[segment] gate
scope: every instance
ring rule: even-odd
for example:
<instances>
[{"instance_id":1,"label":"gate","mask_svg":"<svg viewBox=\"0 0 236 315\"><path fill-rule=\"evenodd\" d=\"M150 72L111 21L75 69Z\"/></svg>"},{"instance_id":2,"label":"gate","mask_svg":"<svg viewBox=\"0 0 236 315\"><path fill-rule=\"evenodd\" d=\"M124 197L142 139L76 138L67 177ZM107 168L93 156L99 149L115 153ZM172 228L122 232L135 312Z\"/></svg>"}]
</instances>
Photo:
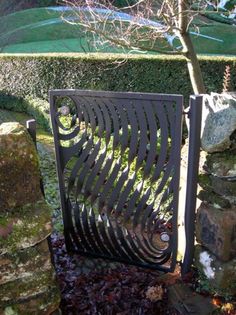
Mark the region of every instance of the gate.
<instances>
[{"instance_id":1,"label":"gate","mask_svg":"<svg viewBox=\"0 0 236 315\"><path fill-rule=\"evenodd\" d=\"M182 137L183 97L179 95L171 95L84 91L77 90L52 90L50 94L50 106L52 125L54 136L58 176L66 245L68 250L95 257L100 257L145 267L167 271L172 271L176 264L177 249L179 177L180 169L180 153ZM193 174L189 182L194 184L188 204L193 207L195 200L196 179ZM189 238L193 238L193 225L191 230L187 230ZM189 223L193 220L193 215L189 214L187 219ZM191 165L193 173L197 166ZM188 264L192 257L187 257Z\"/></svg>"}]
</instances>

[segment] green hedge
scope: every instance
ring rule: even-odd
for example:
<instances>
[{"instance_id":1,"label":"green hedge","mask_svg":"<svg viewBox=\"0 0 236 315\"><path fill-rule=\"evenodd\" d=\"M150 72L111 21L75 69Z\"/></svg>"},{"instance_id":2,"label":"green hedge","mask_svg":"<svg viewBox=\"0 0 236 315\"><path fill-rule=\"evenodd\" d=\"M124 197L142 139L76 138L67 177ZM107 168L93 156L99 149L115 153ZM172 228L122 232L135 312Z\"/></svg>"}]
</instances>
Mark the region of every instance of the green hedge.
<instances>
[{"instance_id":1,"label":"green hedge","mask_svg":"<svg viewBox=\"0 0 236 315\"><path fill-rule=\"evenodd\" d=\"M46 101L41 99L29 97L24 98L11 95L6 95L2 94L0 94L0 108L10 110L12 111L23 112L27 113L36 119L37 123L44 129L48 131L51 131L51 126L49 114L49 103Z\"/></svg>"},{"instance_id":2,"label":"green hedge","mask_svg":"<svg viewBox=\"0 0 236 315\"><path fill-rule=\"evenodd\" d=\"M66 54L62 55L54 54L40 55L0 55L0 90L4 95L8 94L19 97L28 97L48 99L48 89L68 88L89 89L119 91L133 91L183 94L187 98L192 92L191 86L186 65L186 61L182 57L160 56L132 56L127 58L121 55L99 54ZM231 66L231 74L232 90L236 90L236 57L201 57L200 61L204 78L208 92L221 92L223 76L226 64Z\"/></svg>"}]
</instances>

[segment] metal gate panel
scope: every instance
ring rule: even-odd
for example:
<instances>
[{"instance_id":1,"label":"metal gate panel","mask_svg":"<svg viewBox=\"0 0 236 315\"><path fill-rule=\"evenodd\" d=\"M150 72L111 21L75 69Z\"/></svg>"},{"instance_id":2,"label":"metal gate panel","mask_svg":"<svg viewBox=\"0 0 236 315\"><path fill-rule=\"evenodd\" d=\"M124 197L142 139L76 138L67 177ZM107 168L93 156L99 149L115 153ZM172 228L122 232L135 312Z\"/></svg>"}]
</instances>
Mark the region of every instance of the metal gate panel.
<instances>
[{"instance_id":1,"label":"metal gate panel","mask_svg":"<svg viewBox=\"0 0 236 315\"><path fill-rule=\"evenodd\" d=\"M177 245L177 225L180 158L180 151L182 136L183 98L179 95L172 95L108 92L83 91L77 90L52 90L50 94L50 107L53 132L54 136L61 204L63 214L64 230L67 248L71 251L75 250L83 254L105 258L146 267L168 271L172 271L176 265Z\"/></svg>"}]
</instances>

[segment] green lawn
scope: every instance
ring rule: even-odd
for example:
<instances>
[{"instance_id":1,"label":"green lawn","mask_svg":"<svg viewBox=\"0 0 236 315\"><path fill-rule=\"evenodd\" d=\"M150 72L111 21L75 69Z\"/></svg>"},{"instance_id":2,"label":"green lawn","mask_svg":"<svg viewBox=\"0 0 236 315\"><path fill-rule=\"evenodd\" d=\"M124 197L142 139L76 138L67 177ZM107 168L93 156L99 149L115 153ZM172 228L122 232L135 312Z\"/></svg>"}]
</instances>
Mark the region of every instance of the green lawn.
<instances>
[{"instance_id":1,"label":"green lawn","mask_svg":"<svg viewBox=\"0 0 236 315\"><path fill-rule=\"evenodd\" d=\"M92 36L85 35L80 27L68 24L61 19L61 12L48 8L36 8L13 13L1 18L0 23L0 51L4 53L26 53L59 52L94 52L98 51L105 52L124 52L124 50L107 45L98 44L94 46ZM206 38L196 35L192 35L193 40L197 53L208 54L236 54L236 26L216 22L211 20L209 23L198 21L201 34L216 39ZM174 45L178 47L180 45L178 40L174 40ZM68 16L72 13L68 12L64 12L64 16ZM197 32L197 30L191 29L191 31Z\"/></svg>"}]
</instances>

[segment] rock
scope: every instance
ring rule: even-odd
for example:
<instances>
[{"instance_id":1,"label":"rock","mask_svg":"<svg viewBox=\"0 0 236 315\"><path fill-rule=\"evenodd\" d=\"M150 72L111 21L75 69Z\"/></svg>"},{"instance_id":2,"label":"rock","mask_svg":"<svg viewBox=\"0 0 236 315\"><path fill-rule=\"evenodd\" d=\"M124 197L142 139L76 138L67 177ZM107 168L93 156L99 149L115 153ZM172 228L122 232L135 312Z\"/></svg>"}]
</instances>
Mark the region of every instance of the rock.
<instances>
[{"instance_id":1,"label":"rock","mask_svg":"<svg viewBox=\"0 0 236 315\"><path fill-rule=\"evenodd\" d=\"M236 208L234 208L227 210L218 209L212 206L202 203L197 212L196 221L196 235L197 241L203 245L222 261L227 261L232 258L236 256Z\"/></svg>"},{"instance_id":2,"label":"rock","mask_svg":"<svg viewBox=\"0 0 236 315\"><path fill-rule=\"evenodd\" d=\"M51 269L51 256L50 254L47 240L43 240L43 241L36 245L22 250L22 249L17 250L12 253L6 253L0 256L0 285L1 285L10 281L12 282L17 280L26 276L33 276L35 270L40 270L42 273Z\"/></svg>"},{"instance_id":3,"label":"rock","mask_svg":"<svg viewBox=\"0 0 236 315\"><path fill-rule=\"evenodd\" d=\"M51 234L52 229L51 224L51 208L45 201L42 195L40 184L40 176L39 167L36 149L26 129L17 123L7 123L0 125L0 315L26 315L44 314L48 315L57 310L60 302L60 296L58 287L55 280L55 273L51 261L51 256L46 238Z\"/></svg>"},{"instance_id":4,"label":"rock","mask_svg":"<svg viewBox=\"0 0 236 315\"><path fill-rule=\"evenodd\" d=\"M210 204L216 208L220 208L220 209L224 208L227 209L231 208L231 204L230 204L229 200L226 199L221 196L218 195L213 192L204 190L201 190L198 194L198 198L205 203L209 203Z\"/></svg>"},{"instance_id":5,"label":"rock","mask_svg":"<svg viewBox=\"0 0 236 315\"><path fill-rule=\"evenodd\" d=\"M206 95L204 98L203 110L202 121L202 126L201 145L203 150L210 153L221 151L223 151L229 148L231 144L230 136L236 129L236 98L233 96L225 94L221 94L211 93L211 95Z\"/></svg>"},{"instance_id":6,"label":"rock","mask_svg":"<svg viewBox=\"0 0 236 315\"><path fill-rule=\"evenodd\" d=\"M210 297L204 297L204 296L192 291L186 284L182 283L177 283L168 287L168 302L172 307L178 311L178 314L185 315L193 314L194 315L211 315L213 312L217 307L213 305Z\"/></svg>"},{"instance_id":7,"label":"rock","mask_svg":"<svg viewBox=\"0 0 236 315\"><path fill-rule=\"evenodd\" d=\"M215 176L210 176L211 186L213 191L226 199L228 199L231 203L236 204L236 181L230 181L219 178Z\"/></svg>"},{"instance_id":8,"label":"rock","mask_svg":"<svg viewBox=\"0 0 236 315\"><path fill-rule=\"evenodd\" d=\"M231 295L236 295L236 258L228 262L224 263L216 258L215 256L201 246L197 245L195 249L195 260L194 264L205 276L209 284L210 288L214 289L215 293L221 295L225 296L226 294Z\"/></svg>"},{"instance_id":9,"label":"rock","mask_svg":"<svg viewBox=\"0 0 236 315\"><path fill-rule=\"evenodd\" d=\"M236 205L236 181L229 180L210 175L204 174L200 174L198 177L198 182L200 187L205 191L210 193L214 193L214 195L218 195L222 202L228 200L228 202Z\"/></svg>"},{"instance_id":10,"label":"rock","mask_svg":"<svg viewBox=\"0 0 236 315\"><path fill-rule=\"evenodd\" d=\"M236 178L236 152L227 150L227 151L219 153L208 154L206 157L205 163L203 167L207 172L207 173L217 177L225 179L229 179Z\"/></svg>"},{"instance_id":11,"label":"rock","mask_svg":"<svg viewBox=\"0 0 236 315\"><path fill-rule=\"evenodd\" d=\"M57 286L55 280L55 274L52 267L48 270L43 272L39 269L35 271L33 275L24 275L16 280L7 282L1 285L0 296L0 307L6 307L12 305L16 302L21 302L37 295L48 291L50 287Z\"/></svg>"},{"instance_id":12,"label":"rock","mask_svg":"<svg viewBox=\"0 0 236 315\"><path fill-rule=\"evenodd\" d=\"M198 183L202 189L206 190L207 191L212 191L212 188L210 178L208 174L206 174L202 173L204 174L199 174L198 179Z\"/></svg>"},{"instance_id":13,"label":"rock","mask_svg":"<svg viewBox=\"0 0 236 315\"><path fill-rule=\"evenodd\" d=\"M0 125L0 213L11 209L15 207L19 207L29 203L35 202L41 198L42 198L40 187L40 175L38 165L38 159L36 149L30 136L25 128L18 123L4 123Z\"/></svg>"},{"instance_id":14,"label":"rock","mask_svg":"<svg viewBox=\"0 0 236 315\"><path fill-rule=\"evenodd\" d=\"M12 253L17 250L27 248L34 245L39 243L50 235L52 229L51 224L51 209L46 202L42 199L33 204L28 204L22 207L15 209L6 216L0 215L0 255L3 255L5 253Z\"/></svg>"},{"instance_id":15,"label":"rock","mask_svg":"<svg viewBox=\"0 0 236 315\"><path fill-rule=\"evenodd\" d=\"M48 285L45 291L22 299L17 301L17 300L12 301L4 304L0 301L0 315L38 315L49 315L53 313L57 310L60 302L60 297L59 292L57 286L53 285ZM61 313L56 313L59 314Z\"/></svg>"}]
</instances>

